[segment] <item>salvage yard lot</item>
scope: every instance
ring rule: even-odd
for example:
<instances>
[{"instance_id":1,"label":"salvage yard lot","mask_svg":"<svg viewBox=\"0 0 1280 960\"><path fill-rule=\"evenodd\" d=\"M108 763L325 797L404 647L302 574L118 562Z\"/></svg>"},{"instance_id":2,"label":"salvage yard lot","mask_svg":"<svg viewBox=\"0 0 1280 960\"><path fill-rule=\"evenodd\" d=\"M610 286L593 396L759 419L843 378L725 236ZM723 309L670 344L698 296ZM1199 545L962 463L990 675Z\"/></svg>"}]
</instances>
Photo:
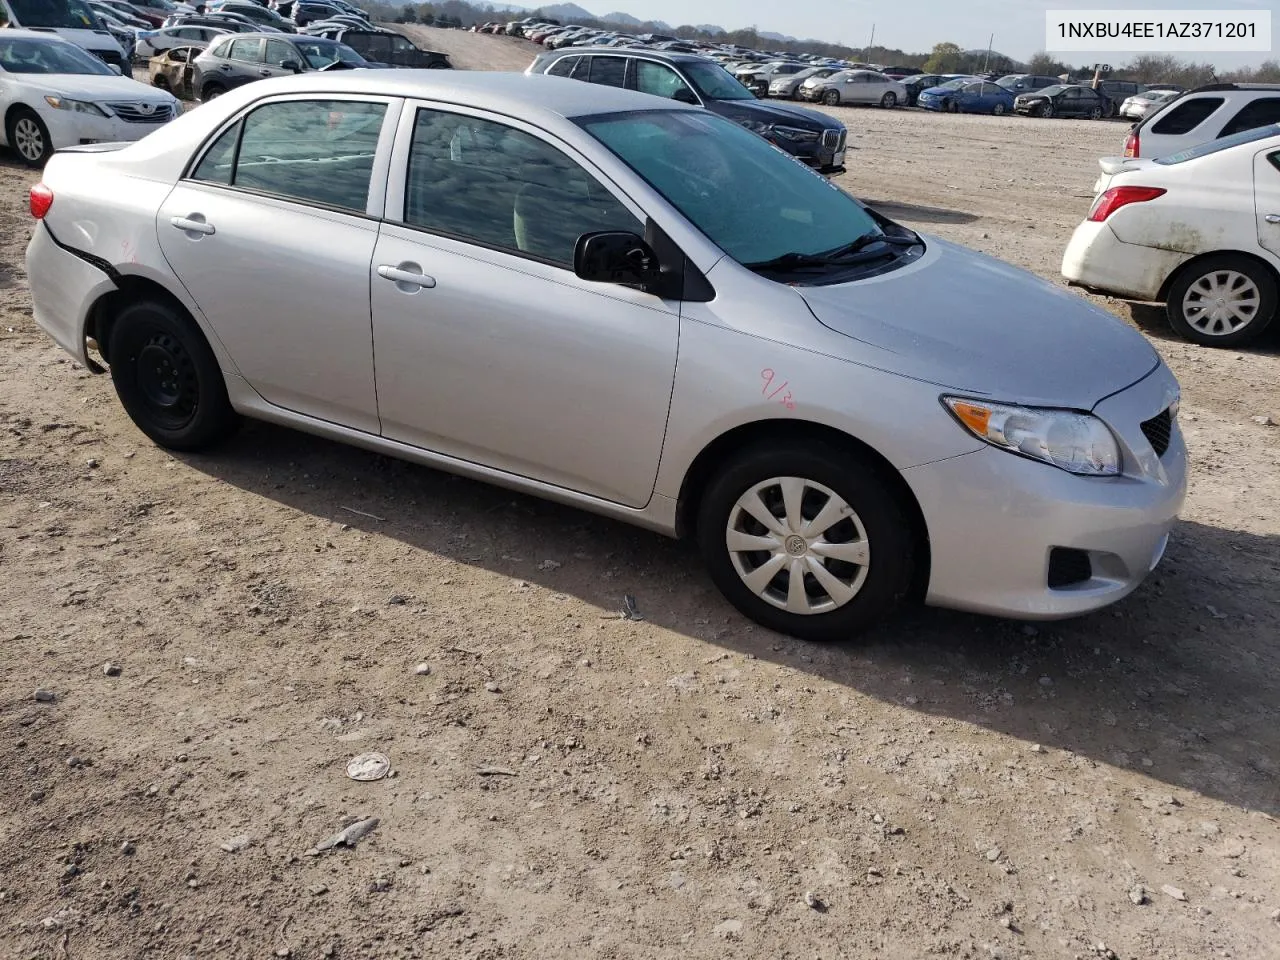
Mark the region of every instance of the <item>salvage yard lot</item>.
<instances>
[{"instance_id":1,"label":"salvage yard lot","mask_svg":"<svg viewBox=\"0 0 1280 960\"><path fill-rule=\"evenodd\" d=\"M719 598L691 549L615 523L263 424L250 424L216 456L173 456L150 445L125 418L107 379L77 368L33 324L22 268L29 172L0 159L0 543L0 956L9 957L902 957L1280 958L1280 429L1256 421L1280 421L1280 337L1246 352L1205 350L1173 340L1158 310L1103 304L1147 332L1180 378L1193 473L1189 500L1162 567L1133 598L1092 618L1033 626L936 611L912 611L853 647L817 647L754 628ZM1118 151L1122 125L836 108L855 146L839 185L909 225L1055 278L1062 248L1089 204L1097 156ZM425 30L467 67L488 49L505 69L527 62L527 44ZM364 816L380 823L355 849L307 856L317 842ZM346 779L347 759L373 749L389 756L395 775L371 784ZM643 621L616 615L632 594Z\"/></svg>"}]
</instances>

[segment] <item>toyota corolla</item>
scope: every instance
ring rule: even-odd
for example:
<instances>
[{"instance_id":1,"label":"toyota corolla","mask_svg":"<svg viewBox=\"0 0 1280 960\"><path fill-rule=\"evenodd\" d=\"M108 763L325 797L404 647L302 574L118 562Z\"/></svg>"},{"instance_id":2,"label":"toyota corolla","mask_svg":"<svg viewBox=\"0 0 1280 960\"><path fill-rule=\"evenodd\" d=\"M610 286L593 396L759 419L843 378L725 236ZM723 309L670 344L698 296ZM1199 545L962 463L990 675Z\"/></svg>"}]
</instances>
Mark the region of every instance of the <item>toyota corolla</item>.
<instances>
[{"instance_id":1,"label":"toyota corolla","mask_svg":"<svg viewBox=\"0 0 1280 960\"><path fill-rule=\"evenodd\" d=\"M37 224L26 257L37 322L82 364L110 374L125 411L154 442L179 451L214 447L243 416L259 418L585 508L698 543L714 583L748 616L774 629L821 641L851 637L918 593L930 604L1010 616L1044 619L1082 614L1123 598L1156 566L1184 496L1186 468L1175 379L1143 336L1077 297L1004 263L893 223L732 121L670 100L554 77L459 72L355 71L261 81L226 94L131 146L70 149L54 156L30 198Z\"/></svg>"}]
</instances>

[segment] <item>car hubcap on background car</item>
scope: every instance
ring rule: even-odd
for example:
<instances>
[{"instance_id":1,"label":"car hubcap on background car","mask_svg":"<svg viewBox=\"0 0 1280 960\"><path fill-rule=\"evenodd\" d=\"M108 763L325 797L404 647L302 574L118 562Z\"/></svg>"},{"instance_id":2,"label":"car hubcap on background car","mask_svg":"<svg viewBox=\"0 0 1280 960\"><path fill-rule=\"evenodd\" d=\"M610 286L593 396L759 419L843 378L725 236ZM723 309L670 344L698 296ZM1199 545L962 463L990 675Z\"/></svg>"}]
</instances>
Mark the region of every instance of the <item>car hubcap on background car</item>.
<instances>
[{"instance_id":1,"label":"car hubcap on background car","mask_svg":"<svg viewBox=\"0 0 1280 960\"><path fill-rule=\"evenodd\" d=\"M198 397L198 387L194 370L189 357L179 341L166 333L158 333L150 338L139 353L137 361L137 384L155 418L171 429L177 429L189 422L195 411Z\"/></svg>"},{"instance_id":2,"label":"car hubcap on background car","mask_svg":"<svg viewBox=\"0 0 1280 960\"><path fill-rule=\"evenodd\" d=\"M1187 323L1199 332L1211 336L1225 336L1236 332L1256 318L1262 295L1253 280L1241 273L1229 270L1219 270L1205 275L1192 284L1183 298L1182 310Z\"/></svg>"},{"instance_id":3,"label":"car hubcap on background car","mask_svg":"<svg viewBox=\"0 0 1280 960\"><path fill-rule=\"evenodd\" d=\"M733 566L747 587L755 594L776 608L803 615L826 613L844 606L860 592L869 571L870 551L865 529L854 509L831 489L814 481L795 477L776 477L750 487L738 500L730 512L725 541Z\"/></svg>"},{"instance_id":4,"label":"car hubcap on background car","mask_svg":"<svg viewBox=\"0 0 1280 960\"><path fill-rule=\"evenodd\" d=\"M39 160L45 152L45 147L43 135L37 123L29 118L20 118L14 126L14 147L25 159L33 161Z\"/></svg>"}]
</instances>

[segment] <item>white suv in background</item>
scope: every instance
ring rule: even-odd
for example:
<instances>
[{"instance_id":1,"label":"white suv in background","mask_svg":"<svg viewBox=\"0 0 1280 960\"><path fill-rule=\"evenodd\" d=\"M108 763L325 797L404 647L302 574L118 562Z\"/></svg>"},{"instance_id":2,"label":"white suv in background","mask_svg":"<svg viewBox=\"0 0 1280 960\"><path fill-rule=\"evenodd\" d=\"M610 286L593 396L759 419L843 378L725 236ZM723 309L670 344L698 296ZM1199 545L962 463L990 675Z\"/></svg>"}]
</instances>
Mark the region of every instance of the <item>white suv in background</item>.
<instances>
[{"instance_id":1,"label":"white suv in background","mask_svg":"<svg viewBox=\"0 0 1280 960\"><path fill-rule=\"evenodd\" d=\"M1191 148L1208 141L1280 122L1280 85L1222 83L1200 87L1174 99L1133 127L1125 143L1123 156L1127 158L1158 158Z\"/></svg>"}]
</instances>

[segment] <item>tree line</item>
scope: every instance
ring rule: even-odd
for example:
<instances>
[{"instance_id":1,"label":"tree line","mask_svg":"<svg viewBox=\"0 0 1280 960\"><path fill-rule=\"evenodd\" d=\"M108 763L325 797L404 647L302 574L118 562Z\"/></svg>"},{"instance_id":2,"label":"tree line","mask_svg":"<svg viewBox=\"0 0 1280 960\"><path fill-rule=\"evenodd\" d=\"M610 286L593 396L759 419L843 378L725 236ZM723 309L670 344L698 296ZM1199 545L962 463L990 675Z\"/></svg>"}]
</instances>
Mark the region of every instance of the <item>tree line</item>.
<instances>
[{"instance_id":1,"label":"tree line","mask_svg":"<svg viewBox=\"0 0 1280 960\"><path fill-rule=\"evenodd\" d=\"M808 54L839 59L917 68L926 72L966 74L996 72L1092 78L1093 64L1072 66L1045 53L1036 53L1025 64L995 51L967 50L952 42L937 43L930 52L910 52L878 45L860 48L814 39L785 41L762 37L753 27L714 33L685 24L672 29L651 21L636 26L584 18L577 25L637 34L664 33L688 40L707 41L787 54ZM1217 72L1212 64L1185 61L1171 55L1141 55L1125 64L1115 65L1108 78L1149 84L1172 83L1191 88L1213 82L1280 82L1280 61L1269 60L1256 67ZM492 21L503 22L539 15L539 9L527 12L495 10L490 4L451 0L399 5L374 0L365 5L376 19L459 28Z\"/></svg>"}]
</instances>

